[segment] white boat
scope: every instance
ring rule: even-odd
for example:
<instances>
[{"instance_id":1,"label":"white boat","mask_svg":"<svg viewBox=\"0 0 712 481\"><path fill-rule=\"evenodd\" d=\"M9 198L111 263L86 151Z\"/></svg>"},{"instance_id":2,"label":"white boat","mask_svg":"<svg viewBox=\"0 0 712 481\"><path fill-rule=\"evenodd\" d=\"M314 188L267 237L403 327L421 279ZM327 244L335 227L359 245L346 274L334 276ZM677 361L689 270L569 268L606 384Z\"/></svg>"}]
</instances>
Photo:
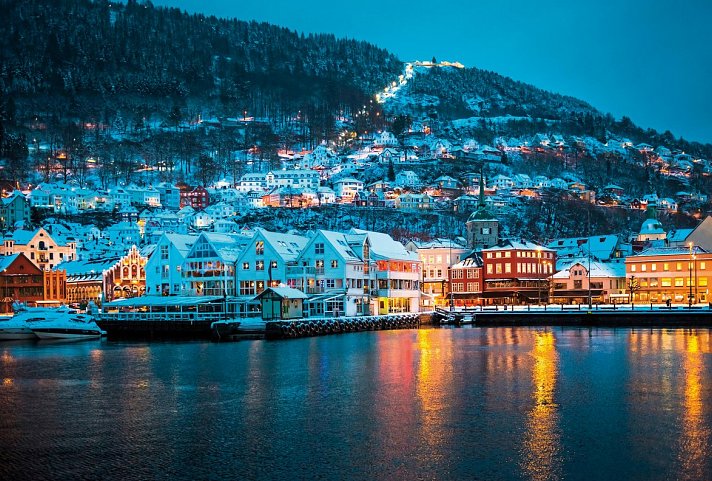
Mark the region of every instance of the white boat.
<instances>
[{"instance_id":1,"label":"white boat","mask_svg":"<svg viewBox=\"0 0 712 481\"><path fill-rule=\"evenodd\" d=\"M30 328L35 335L40 339L71 339L78 340L83 339L98 338L102 336L103 332L93 320L92 316L71 312L58 312L53 315L47 317L45 321L35 324L31 324Z\"/></svg>"},{"instance_id":2,"label":"white boat","mask_svg":"<svg viewBox=\"0 0 712 481\"><path fill-rule=\"evenodd\" d=\"M53 311L52 309L42 308L33 308L19 311L12 317L0 320L0 340L28 340L37 339L36 334L32 331L31 326L34 323L42 322L46 320L49 313Z\"/></svg>"}]
</instances>

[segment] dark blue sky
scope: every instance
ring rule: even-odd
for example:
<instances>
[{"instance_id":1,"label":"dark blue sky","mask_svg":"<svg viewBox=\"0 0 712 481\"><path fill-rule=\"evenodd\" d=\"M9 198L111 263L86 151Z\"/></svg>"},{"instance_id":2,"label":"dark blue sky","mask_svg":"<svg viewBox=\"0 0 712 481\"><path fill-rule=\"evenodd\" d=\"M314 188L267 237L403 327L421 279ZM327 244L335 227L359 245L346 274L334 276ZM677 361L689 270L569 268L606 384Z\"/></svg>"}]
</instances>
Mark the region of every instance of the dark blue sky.
<instances>
[{"instance_id":1,"label":"dark blue sky","mask_svg":"<svg viewBox=\"0 0 712 481\"><path fill-rule=\"evenodd\" d=\"M389 2L370 0L355 2L311 0L155 0L154 5L166 5L217 16L269 22L300 31L333 33L338 36L366 40L391 51L404 61L436 57L494 71L545 89L577 97L617 117L627 115L640 126L666 130L690 140L712 142L712 37L708 31L712 20L712 0L663 1L647 0L460 0Z\"/></svg>"}]
</instances>

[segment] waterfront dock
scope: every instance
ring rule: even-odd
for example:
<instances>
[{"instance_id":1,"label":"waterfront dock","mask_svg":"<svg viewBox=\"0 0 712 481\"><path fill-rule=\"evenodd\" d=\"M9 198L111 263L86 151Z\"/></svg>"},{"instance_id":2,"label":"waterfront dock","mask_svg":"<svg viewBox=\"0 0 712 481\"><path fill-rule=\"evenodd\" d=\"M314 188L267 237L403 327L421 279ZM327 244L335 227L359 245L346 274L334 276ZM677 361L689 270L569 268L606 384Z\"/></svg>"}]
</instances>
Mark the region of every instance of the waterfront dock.
<instances>
[{"instance_id":1,"label":"waterfront dock","mask_svg":"<svg viewBox=\"0 0 712 481\"><path fill-rule=\"evenodd\" d=\"M395 314L370 316L347 317L274 321L266 322L266 339L285 339L355 332L380 330L409 329L417 328L425 321L430 321L433 313L406 313L402 314Z\"/></svg>"},{"instance_id":2,"label":"waterfront dock","mask_svg":"<svg viewBox=\"0 0 712 481\"><path fill-rule=\"evenodd\" d=\"M589 305L566 306L550 305L546 306L482 306L474 308L453 310L437 309L433 317L434 324L447 325L503 326L567 326L590 327L712 327L712 309L705 305L671 307L650 305Z\"/></svg>"}]
</instances>

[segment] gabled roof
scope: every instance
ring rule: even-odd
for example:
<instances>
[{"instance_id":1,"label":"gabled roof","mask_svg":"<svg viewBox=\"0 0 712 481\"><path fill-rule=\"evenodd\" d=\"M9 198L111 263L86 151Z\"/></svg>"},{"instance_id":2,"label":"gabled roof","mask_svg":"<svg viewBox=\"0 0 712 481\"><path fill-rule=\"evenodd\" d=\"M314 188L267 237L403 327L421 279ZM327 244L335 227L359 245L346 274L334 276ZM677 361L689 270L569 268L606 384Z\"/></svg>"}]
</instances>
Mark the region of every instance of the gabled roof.
<instances>
[{"instance_id":1,"label":"gabled roof","mask_svg":"<svg viewBox=\"0 0 712 481\"><path fill-rule=\"evenodd\" d=\"M352 261L360 261L361 259L357 253L349 245L346 234L342 233L324 230L319 230L314 239L318 239L320 234L325 240L327 240L332 247L343 260L347 262Z\"/></svg>"},{"instance_id":2,"label":"gabled roof","mask_svg":"<svg viewBox=\"0 0 712 481\"><path fill-rule=\"evenodd\" d=\"M561 268L552 277L555 279L568 279L570 276L570 270L577 265L582 267L588 272L590 264L590 277L595 278L608 278L606 277L622 278L626 277L626 268L624 263L608 263L591 260L589 265L589 258L578 258L556 267Z\"/></svg>"},{"instance_id":3,"label":"gabled roof","mask_svg":"<svg viewBox=\"0 0 712 481\"><path fill-rule=\"evenodd\" d=\"M281 256L284 261L292 261L296 259L306 245L308 241L306 237L295 235L272 232L261 228L256 229L257 235L261 235L265 241L270 244L275 251Z\"/></svg>"},{"instance_id":4,"label":"gabled roof","mask_svg":"<svg viewBox=\"0 0 712 481\"><path fill-rule=\"evenodd\" d=\"M353 228L348 232L351 234L364 234L368 237L371 246L370 250L372 259L376 260L380 259L387 260L391 259L402 260L410 260L415 261L419 260L418 255L413 252L407 251L401 243L394 240L390 235L382 233Z\"/></svg>"},{"instance_id":5,"label":"gabled roof","mask_svg":"<svg viewBox=\"0 0 712 481\"><path fill-rule=\"evenodd\" d=\"M4 272L5 270L11 266L13 262L15 262L20 255L24 255L21 253L11 254L13 255L4 256L0 256L0 273Z\"/></svg>"},{"instance_id":6,"label":"gabled roof","mask_svg":"<svg viewBox=\"0 0 712 481\"><path fill-rule=\"evenodd\" d=\"M308 296L301 291L297 289L289 287L269 287L261 293L256 296L255 299L260 299L268 293L272 292L276 294L281 298L286 299L308 299Z\"/></svg>"},{"instance_id":7,"label":"gabled roof","mask_svg":"<svg viewBox=\"0 0 712 481\"><path fill-rule=\"evenodd\" d=\"M465 257L458 263L452 266L453 269L472 268L483 267L483 261L481 255L477 251L473 251Z\"/></svg>"},{"instance_id":8,"label":"gabled roof","mask_svg":"<svg viewBox=\"0 0 712 481\"><path fill-rule=\"evenodd\" d=\"M213 248L218 256L226 262L235 262L245 249L252 238L239 234L204 232L195 240L193 246L197 243L200 237L203 237Z\"/></svg>"}]
</instances>

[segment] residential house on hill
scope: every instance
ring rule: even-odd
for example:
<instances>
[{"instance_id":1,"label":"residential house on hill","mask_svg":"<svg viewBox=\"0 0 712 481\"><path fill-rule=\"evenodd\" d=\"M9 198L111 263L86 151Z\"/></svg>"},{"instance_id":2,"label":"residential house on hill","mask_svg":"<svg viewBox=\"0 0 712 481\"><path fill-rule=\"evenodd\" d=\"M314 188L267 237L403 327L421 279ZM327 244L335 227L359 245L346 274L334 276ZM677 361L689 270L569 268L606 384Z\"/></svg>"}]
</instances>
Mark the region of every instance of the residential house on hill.
<instances>
[{"instance_id":1,"label":"residential house on hill","mask_svg":"<svg viewBox=\"0 0 712 481\"><path fill-rule=\"evenodd\" d=\"M65 260L73 260L76 256L76 241L68 239L66 243L60 243L54 240L50 234L43 228L38 228L33 231L21 230L17 230L10 235L4 238L0 254L5 255L11 255L17 253L22 253L41 270L52 270L61 262Z\"/></svg>"},{"instance_id":2,"label":"residential house on hill","mask_svg":"<svg viewBox=\"0 0 712 481\"><path fill-rule=\"evenodd\" d=\"M0 198L0 226L3 230L8 229L12 229L19 221L26 225L30 223L30 203L20 192L15 191L8 197Z\"/></svg>"}]
</instances>

